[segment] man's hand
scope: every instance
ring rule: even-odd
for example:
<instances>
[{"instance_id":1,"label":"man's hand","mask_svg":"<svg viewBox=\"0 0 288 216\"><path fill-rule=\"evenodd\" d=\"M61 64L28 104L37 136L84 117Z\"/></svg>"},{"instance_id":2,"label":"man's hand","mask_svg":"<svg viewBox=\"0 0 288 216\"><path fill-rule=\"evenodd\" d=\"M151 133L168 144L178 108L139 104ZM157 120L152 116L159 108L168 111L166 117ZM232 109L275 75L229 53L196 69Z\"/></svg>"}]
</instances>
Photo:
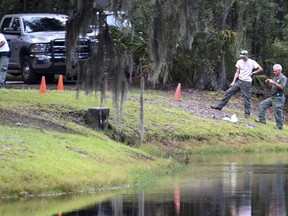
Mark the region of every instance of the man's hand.
<instances>
[{"instance_id":1,"label":"man's hand","mask_svg":"<svg viewBox=\"0 0 288 216\"><path fill-rule=\"evenodd\" d=\"M0 47L2 47L5 43L5 41L0 41Z\"/></svg>"},{"instance_id":2,"label":"man's hand","mask_svg":"<svg viewBox=\"0 0 288 216\"><path fill-rule=\"evenodd\" d=\"M277 84L271 79L267 79L265 82L269 84Z\"/></svg>"},{"instance_id":3,"label":"man's hand","mask_svg":"<svg viewBox=\"0 0 288 216\"><path fill-rule=\"evenodd\" d=\"M235 83L235 81L233 81L230 85L231 88Z\"/></svg>"},{"instance_id":4,"label":"man's hand","mask_svg":"<svg viewBox=\"0 0 288 216\"><path fill-rule=\"evenodd\" d=\"M264 82L266 83L268 87L270 87L275 83L272 79L268 79Z\"/></svg>"}]
</instances>

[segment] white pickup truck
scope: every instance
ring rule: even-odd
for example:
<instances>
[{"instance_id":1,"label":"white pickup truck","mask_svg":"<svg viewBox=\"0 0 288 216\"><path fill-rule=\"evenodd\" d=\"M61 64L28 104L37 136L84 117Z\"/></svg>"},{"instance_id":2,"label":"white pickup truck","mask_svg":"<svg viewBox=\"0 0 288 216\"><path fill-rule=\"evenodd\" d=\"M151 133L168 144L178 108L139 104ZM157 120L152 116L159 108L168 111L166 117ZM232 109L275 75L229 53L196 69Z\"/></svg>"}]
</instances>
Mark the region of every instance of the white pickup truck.
<instances>
[{"instance_id":1,"label":"white pickup truck","mask_svg":"<svg viewBox=\"0 0 288 216\"><path fill-rule=\"evenodd\" d=\"M60 14L32 13L30 14L11 14L3 16L0 25L0 30L8 42L11 51L9 63L8 72L13 75L22 75L24 83L29 84L38 83L43 74L48 82L53 80L55 74L66 74L65 53L65 26L68 16ZM90 39L85 37L86 38L79 38L77 49L75 56L76 59L88 59L91 55L91 43Z\"/></svg>"}]
</instances>

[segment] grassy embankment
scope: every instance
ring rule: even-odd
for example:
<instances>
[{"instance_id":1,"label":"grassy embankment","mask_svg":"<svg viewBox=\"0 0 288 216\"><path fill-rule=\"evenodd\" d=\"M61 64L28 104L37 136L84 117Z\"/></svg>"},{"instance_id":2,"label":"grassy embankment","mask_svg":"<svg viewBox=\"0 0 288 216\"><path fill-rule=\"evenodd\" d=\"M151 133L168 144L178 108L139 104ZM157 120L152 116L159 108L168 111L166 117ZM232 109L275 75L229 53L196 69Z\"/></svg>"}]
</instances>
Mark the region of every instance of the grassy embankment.
<instances>
[{"instance_id":1,"label":"grassy embankment","mask_svg":"<svg viewBox=\"0 0 288 216\"><path fill-rule=\"evenodd\" d=\"M100 188L123 187L128 185L150 183L154 181L156 176L172 171L178 165L171 160L153 157L143 151L115 142L102 133L97 132L70 121L69 115L83 114L83 110L99 105L98 100L93 96L81 96L77 101L75 92L67 91L60 93L50 90L46 95L42 95L36 90L18 90L6 89L1 91L0 96L1 125L0 146L1 151L0 158L0 196L11 195L26 195L33 194L89 191ZM62 116L67 116L63 120Z\"/></svg>"},{"instance_id":2,"label":"grassy embankment","mask_svg":"<svg viewBox=\"0 0 288 216\"><path fill-rule=\"evenodd\" d=\"M189 102L189 107L206 101L192 101L187 96L183 98L183 102L172 101L171 92L146 91L145 98L145 143L140 146L138 141L139 115L139 90L129 90L128 99L124 105L123 121L122 125L116 125L111 99L107 98L107 104L111 109L110 123L126 142L137 147L131 147L112 140L104 133L97 132L75 123L67 116L76 114L81 116L87 108L99 106L99 100L94 96L85 96L81 94L77 101L75 92L67 91L62 92L50 91L45 95L39 94L38 90L18 90L6 89L0 91L0 109L2 113L8 111L9 115L16 115L8 123L9 116L1 115L0 156L0 195L21 195L46 193L90 191L96 189L147 183L155 181L157 177L181 168L172 158L176 158L183 162L187 155L198 153L249 152L274 151L287 151L287 128L280 132L273 129L274 122L252 128L246 126L248 120L242 120L237 124L210 118L209 113L207 118L197 116L185 105L183 110L183 103ZM210 92L208 96L214 98L218 97L217 93ZM114 138L116 133L109 130L108 135ZM236 111L238 115L242 111Z\"/></svg>"}]
</instances>

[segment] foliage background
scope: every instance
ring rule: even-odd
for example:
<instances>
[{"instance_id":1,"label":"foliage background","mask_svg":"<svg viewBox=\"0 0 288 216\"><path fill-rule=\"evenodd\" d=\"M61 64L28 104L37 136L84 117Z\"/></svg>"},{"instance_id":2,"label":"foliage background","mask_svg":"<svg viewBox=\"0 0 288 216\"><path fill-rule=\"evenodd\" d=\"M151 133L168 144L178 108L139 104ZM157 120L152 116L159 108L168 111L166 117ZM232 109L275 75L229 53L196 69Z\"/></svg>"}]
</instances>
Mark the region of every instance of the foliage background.
<instances>
[{"instance_id":1,"label":"foliage background","mask_svg":"<svg viewBox=\"0 0 288 216\"><path fill-rule=\"evenodd\" d=\"M114 10L124 10L133 27L130 32L124 32L119 43L120 47L135 56L134 59L141 59L143 65L150 69L149 76L153 82L166 82L175 83L180 82L192 88L204 90L215 90L226 89L233 77L235 70L234 64L239 57L239 51L246 48L250 53L250 57L256 60L263 66L265 75L269 77L273 75L271 71L271 66L276 63L282 64L286 75L288 66L287 60L288 30L287 24L288 18L288 2L283 0L221 0L217 1L207 0L178 0L174 1L154 0L147 1L131 0L111 0L107 6L99 3L104 1L86 1L86 4L96 4L98 8ZM49 1L31 0L0 0L0 17L8 13L31 12L44 12L63 13L71 15L79 10L79 0L53 0Z\"/></svg>"}]
</instances>

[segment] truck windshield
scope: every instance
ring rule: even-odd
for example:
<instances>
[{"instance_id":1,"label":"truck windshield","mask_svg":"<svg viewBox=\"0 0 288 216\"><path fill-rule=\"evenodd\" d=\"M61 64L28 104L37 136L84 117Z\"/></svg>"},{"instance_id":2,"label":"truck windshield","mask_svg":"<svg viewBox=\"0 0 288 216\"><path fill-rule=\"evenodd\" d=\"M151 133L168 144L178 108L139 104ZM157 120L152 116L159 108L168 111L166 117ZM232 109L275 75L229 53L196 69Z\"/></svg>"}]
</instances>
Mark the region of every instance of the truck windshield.
<instances>
[{"instance_id":1,"label":"truck windshield","mask_svg":"<svg viewBox=\"0 0 288 216\"><path fill-rule=\"evenodd\" d=\"M65 31L65 27L68 17L62 16L58 16L60 17L26 17L22 20L24 20L24 26L25 32L30 33L34 32L51 31Z\"/></svg>"}]
</instances>

